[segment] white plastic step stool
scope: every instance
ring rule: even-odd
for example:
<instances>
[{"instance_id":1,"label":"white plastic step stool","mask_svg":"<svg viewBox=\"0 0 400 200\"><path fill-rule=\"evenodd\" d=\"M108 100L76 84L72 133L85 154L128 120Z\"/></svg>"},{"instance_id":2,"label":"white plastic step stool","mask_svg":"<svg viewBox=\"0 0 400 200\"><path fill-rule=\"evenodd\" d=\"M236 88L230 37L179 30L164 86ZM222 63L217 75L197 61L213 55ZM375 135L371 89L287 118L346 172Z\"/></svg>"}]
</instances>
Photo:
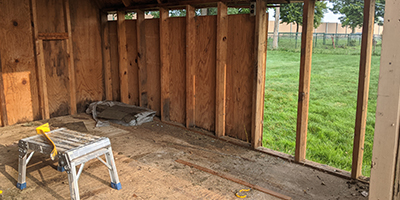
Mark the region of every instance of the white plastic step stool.
<instances>
[{"instance_id":1,"label":"white plastic step stool","mask_svg":"<svg viewBox=\"0 0 400 200\"><path fill-rule=\"evenodd\" d=\"M118 190L121 190L121 184L119 180L115 164L110 141L108 138L91 135L69 130L64 128L51 131L47 134L55 144L58 152L59 165L58 168L59 171L66 171L68 175L69 184L71 199L75 200L79 200L80 198L79 194L78 181L83 169L85 163L90 160L96 158L106 165L109 170L109 172L111 179L111 187ZM22 189L26 188L26 167L34 152L39 152L43 154L49 155L53 149L53 147L42 134L30 137L19 140L19 155L18 178L17 188ZM104 161L99 157L105 154L106 161ZM81 165L77 173L76 171L76 166ZM28 152L30 152L29 157Z\"/></svg>"}]
</instances>

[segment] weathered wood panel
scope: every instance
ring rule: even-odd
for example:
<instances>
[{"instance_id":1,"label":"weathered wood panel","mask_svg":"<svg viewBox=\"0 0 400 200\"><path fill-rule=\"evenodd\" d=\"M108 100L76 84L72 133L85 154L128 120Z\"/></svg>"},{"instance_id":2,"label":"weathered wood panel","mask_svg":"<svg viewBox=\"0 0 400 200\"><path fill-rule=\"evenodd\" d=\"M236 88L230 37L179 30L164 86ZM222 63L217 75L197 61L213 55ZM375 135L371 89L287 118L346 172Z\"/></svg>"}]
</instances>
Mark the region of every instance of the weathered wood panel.
<instances>
[{"instance_id":1,"label":"weathered wood panel","mask_svg":"<svg viewBox=\"0 0 400 200\"><path fill-rule=\"evenodd\" d=\"M115 21L109 21L108 24L109 22L110 52L111 56L110 57L111 69L111 73L112 91L113 100L116 101L121 101L120 90L119 69L118 48L118 41L117 26L117 22Z\"/></svg>"},{"instance_id":2,"label":"weathered wood panel","mask_svg":"<svg viewBox=\"0 0 400 200\"><path fill-rule=\"evenodd\" d=\"M147 95L148 107L149 108L155 111L157 116L161 116L161 98L160 67L160 58L159 23L159 19L148 19L150 20L145 20L145 24L146 56L147 78L147 82L145 90L147 91Z\"/></svg>"},{"instance_id":3,"label":"weathered wood panel","mask_svg":"<svg viewBox=\"0 0 400 200\"><path fill-rule=\"evenodd\" d=\"M36 0L37 18L37 20L38 24L36 25L39 33L56 33L67 32L65 24L64 15L63 5L62 1L56 0Z\"/></svg>"},{"instance_id":4,"label":"weathered wood panel","mask_svg":"<svg viewBox=\"0 0 400 200\"><path fill-rule=\"evenodd\" d=\"M187 4L186 9L186 87L186 127L191 127L195 126L195 58L196 58L195 54L196 44L195 45L196 37L196 33L195 12L195 8Z\"/></svg>"},{"instance_id":5,"label":"weathered wood panel","mask_svg":"<svg viewBox=\"0 0 400 200\"><path fill-rule=\"evenodd\" d=\"M100 34L101 26L99 9L94 1L86 0L70 0L70 9L72 32L72 40L74 57L75 71L77 107L77 112L84 112L87 106L91 102L101 100L105 98L102 64L102 56L101 33Z\"/></svg>"},{"instance_id":6,"label":"weathered wood panel","mask_svg":"<svg viewBox=\"0 0 400 200\"><path fill-rule=\"evenodd\" d=\"M170 119L170 81L170 70L169 47L169 13L168 9L160 8L159 12L160 12L159 24L160 42L160 68L161 90L161 121L169 121Z\"/></svg>"},{"instance_id":7,"label":"weathered wood panel","mask_svg":"<svg viewBox=\"0 0 400 200\"><path fill-rule=\"evenodd\" d=\"M169 40L168 53L170 64L170 89L169 93L170 97L170 121L179 122L177 123L185 124L186 98L186 63L185 56L186 26L186 17L174 17L168 19Z\"/></svg>"},{"instance_id":8,"label":"weathered wood panel","mask_svg":"<svg viewBox=\"0 0 400 200\"><path fill-rule=\"evenodd\" d=\"M39 110L39 103L36 77L32 27L30 12L30 4L29 0L2 0L0 8L0 41L1 71L3 74L4 90L5 96L3 100L6 104L7 109L6 112L8 120L8 124L13 124L19 122L28 121L41 118Z\"/></svg>"},{"instance_id":9,"label":"weathered wood panel","mask_svg":"<svg viewBox=\"0 0 400 200\"><path fill-rule=\"evenodd\" d=\"M138 55L137 46L137 41L136 20L125 20L126 26L126 36L127 52L128 58L127 56L128 66L128 92L130 97L129 100L129 104L139 106L139 90L138 69L138 63L137 59Z\"/></svg>"},{"instance_id":10,"label":"weathered wood panel","mask_svg":"<svg viewBox=\"0 0 400 200\"><path fill-rule=\"evenodd\" d=\"M226 77L226 125L226 135L246 141L251 141L251 130L252 108L253 80L254 76L253 65L254 40L255 18L248 15L228 15L228 45Z\"/></svg>"},{"instance_id":11,"label":"weathered wood panel","mask_svg":"<svg viewBox=\"0 0 400 200\"><path fill-rule=\"evenodd\" d=\"M54 117L68 115L70 112L70 103L69 76L67 62L66 41L43 41L43 47L46 79L47 85L47 89L49 104L49 109L50 117Z\"/></svg>"},{"instance_id":12,"label":"weathered wood panel","mask_svg":"<svg viewBox=\"0 0 400 200\"><path fill-rule=\"evenodd\" d=\"M203 16L196 19L195 22L196 32L195 39L195 83L196 97L195 112L196 126L211 131L215 131L215 112L216 84L215 86L216 78L216 30L217 16Z\"/></svg>"}]
</instances>

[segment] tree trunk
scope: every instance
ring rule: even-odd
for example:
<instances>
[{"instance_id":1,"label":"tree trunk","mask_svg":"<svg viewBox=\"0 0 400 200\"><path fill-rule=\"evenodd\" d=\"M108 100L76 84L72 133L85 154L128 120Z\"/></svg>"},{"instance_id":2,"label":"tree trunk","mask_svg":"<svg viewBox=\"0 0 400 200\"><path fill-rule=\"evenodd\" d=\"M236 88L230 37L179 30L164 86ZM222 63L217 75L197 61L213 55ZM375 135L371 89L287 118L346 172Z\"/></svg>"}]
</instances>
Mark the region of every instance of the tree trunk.
<instances>
[{"instance_id":1,"label":"tree trunk","mask_svg":"<svg viewBox=\"0 0 400 200\"><path fill-rule=\"evenodd\" d=\"M297 48L297 41L299 28L299 24L296 22L296 30L295 43L295 48Z\"/></svg>"},{"instance_id":2,"label":"tree trunk","mask_svg":"<svg viewBox=\"0 0 400 200\"><path fill-rule=\"evenodd\" d=\"M279 25L280 21L279 23L280 13L280 8L278 7L276 7L275 14L275 20L274 29L273 40L273 44L272 48L274 49L278 49L278 41L279 29Z\"/></svg>"},{"instance_id":3,"label":"tree trunk","mask_svg":"<svg viewBox=\"0 0 400 200\"><path fill-rule=\"evenodd\" d=\"M352 31L352 34L355 34L355 27L351 27Z\"/></svg>"}]
</instances>

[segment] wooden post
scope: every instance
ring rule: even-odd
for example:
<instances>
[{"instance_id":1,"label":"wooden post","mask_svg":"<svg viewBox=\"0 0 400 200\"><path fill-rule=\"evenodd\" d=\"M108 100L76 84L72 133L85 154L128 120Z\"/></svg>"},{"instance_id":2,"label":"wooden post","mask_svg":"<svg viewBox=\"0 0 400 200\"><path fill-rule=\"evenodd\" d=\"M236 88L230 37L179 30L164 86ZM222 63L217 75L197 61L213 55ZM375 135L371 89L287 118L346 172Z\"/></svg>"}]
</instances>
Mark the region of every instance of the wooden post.
<instances>
[{"instance_id":1,"label":"wooden post","mask_svg":"<svg viewBox=\"0 0 400 200\"><path fill-rule=\"evenodd\" d=\"M43 45L43 41L38 39L37 17L36 0L32 0L31 2L32 14L32 18L34 26L33 25L34 33L35 48L36 66L37 64L38 86L39 86L38 91L40 98L40 109L42 117L42 119L50 119L49 108L48 96L47 87L46 76L44 58Z\"/></svg>"},{"instance_id":2,"label":"wooden post","mask_svg":"<svg viewBox=\"0 0 400 200\"><path fill-rule=\"evenodd\" d=\"M117 14L117 22L118 42L118 46L119 64L119 68L120 88L121 102L128 104L130 103L129 85L128 82L128 65L129 67L127 56L128 58L127 51L126 29L125 16L125 11L118 11Z\"/></svg>"},{"instance_id":3,"label":"wooden post","mask_svg":"<svg viewBox=\"0 0 400 200\"><path fill-rule=\"evenodd\" d=\"M314 14L315 0L304 0L303 17L303 24L302 31L301 50L300 73L299 83L298 106L297 121L296 136L296 140L295 161L300 162L305 160L306 152L307 135L308 115L309 102L310 80L311 72L312 50L312 44L314 25Z\"/></svg>"},{"instance_id":4,"label":"wooden post","mask_svg":"<svg viewBox=\"0 0 400 200\"><path fill-rule=\"evenodd\" d=\"M399 178L400 174L399 169L400 160L399 156L400 112L400 50L399 46L400 40L399 34L400 30L400 12L397 11L400 6L400 1L394 0L387 0L385 4L391 6L386 6L383 31L382 49L380 63L379 79L377 103L376 114L374 139L371 168L371 174L369 194L369 199L373 200L380 199L399 199Z\"/></svg>"},{"instance_id":5,"label":"wooden post","mask_svg":"<svg viewBox=\"0 0 400 200\"><path fill-rule=\"evenodd\" d=\"M164 121L169 121L170 113L170 105L169 88L170 72L169 53L168 49L169 45L168 23L168 19L169 15L168 9L164 8L160 8L160 23L159 21L160 30L159 28L160 34L160 54L161 74L160 72L161 80L161 120Z\"/></svg>"},{"instance_id":6,"label":"wooden post","mask_svg":"<svg viewBox=\"0 0 400 200\"><path fill-rule=\"evenodd\" d=\"M255 148L262 146L263 123L264 105L265 76L266 61L267 41L267 33L268 17L266 11L266 2L262 0L257 0L256 3L255 37L254 62L254 73L253 94L252 117L252 135L251 139L252 147Z\"/></svg>"},{"instance_id":7,"label":"wooden post","mask_svg":"<svg viewBox=\"0 0 400 200\"><path fill-rule=\"evenodd\" d=\"M372 45L374 22L375 0L365 0L364 3L364 16L362 34L361 54L360 58L359 79L358 85L357 106L355 126L354 140L353 147L353 155L351 177L355 179L362 175L362 167L364 147L365 132L368 109L368 98L370 75L371 59L372 49Z\"/></svg>"},{"instance_id":8,"label":"wooden post","mask_svg":"<svg viewBox=\"0 0 400 200\"><path fill-rule=\"evenodd\" d=\"M107 13L101 13L101 23L102 49L103 61L104 79L106 100L113 100L112 84L111 67L111 56L110 45L109 30L109 26L107 17Z\"/></svg>"},{"instance_id":9,"label":"wooden post","mask_svg":"<svg viewBox=\"0 0 400 200\"><path fill-rule=\"evenodd\" d=\"M64 0L64 6L65 22L66 30L68 34L68 38L66 41L66 48L68 68L69 77L70 101L70 114L72 115L76 114L77 110L76 99L76 90L75 75L74 58L72 40L72 32L70 16L69 1L70 0Z\"/></svg>"},{"instance_id":10,"label":"wooden post","mask_svg":"<svg viewBox=\"0 0 400 200\"><path fill-rule=\"evenodd\" d=\"M5 98L4 89L3 79L2 68L1 57L1 53L0 55L0 112L1 126L5 126L8 125L7 114Z\"/></svg>"},{"instance_id":11,"label":"wooden post","mask_svg":"<svg viewBox=\"0 0 400 200\"><path fill-rule=\"evenodd\" d=\"M138 69L138 82L139 90L138 88L139 94L139 102L140 106L144 107L148 107L148 103L147 84L147 74L146 57L145 26L145 13L141 10L136 10L137 16L136 24L137 26L136 31L137 29L137 50L138 54L137 58L139 71Z\"/></svg>"},{"instance_id":12,"label":"wooden post","mask_svg":"<svg viewBox=\"0 0 400 200\"><path fill-rule=\"evenodd\" d=\"M216 42L217 40L216 49L216 112L215 125L216 123L215 130L216 136L220 137L225 135L225 117L226 110L225 112L226 104L226 71L227 51L228 37L227 39L228 33L228 21L227 8L226 4L222 3L223 2L218 2L217 23L217 33Z\"/></svg>"},{"instance_id":13,"label":"wooden post","mask_svg":"<svg viewBox=\"0 0 400 200\"><path fill-rule=\"evenodd\" d=\"M196 55L195 54L195 37L196 33L195 20L195 7L188 5L186 7L186 86L187 84L186 91L186 127L191 127L195 126L195 60Z\"/></svg>"}]
</instances>

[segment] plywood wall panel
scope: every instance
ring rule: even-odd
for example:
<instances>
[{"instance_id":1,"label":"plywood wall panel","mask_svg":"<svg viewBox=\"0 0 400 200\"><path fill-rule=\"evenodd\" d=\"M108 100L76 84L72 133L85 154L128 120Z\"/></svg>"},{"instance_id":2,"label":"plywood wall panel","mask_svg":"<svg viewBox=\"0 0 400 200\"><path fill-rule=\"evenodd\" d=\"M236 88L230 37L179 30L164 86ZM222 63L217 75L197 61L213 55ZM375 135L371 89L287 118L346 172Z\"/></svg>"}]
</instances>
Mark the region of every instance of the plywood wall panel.
<instances>
[{"instance_id":1,"label":"plywood wall panel","mask_svg":"<svg viewBox=\"0 0 400 200\"><path fill-rule=\"evenodd\" d=\"M148 103L148 108L149 108L155 111L157 116L161 116L161 95L160 90L161 92L160 73L160 52L159 23L159 19L149 19L145 21L145 33L146 55L147 77L147 82L145 90L147 91Z\"/></svg>"},{"instance_id":2,"label":"plywood wall panel","mask_svg":"<svg viewBox=\"0 0 400 200\"><path fill-rule=\"evenodd\" d=\"M255 18L248 15L228 15L228 45L226 77L227 77L226 90L226 135L246 141L251 141L251 130L252 108L253 79L254 77L253 64L254 40Z\"/></svg>"},{"instance_id":3,"label":"plywood wall panel","mask_svg":"<svg viewBox=\"0 0 400 200\"><path fill-rule=\"evenodd\" d=\"M119 70L118 49L118 41L117 26L117 22L115 21L109 21L109 31L110 37L109 35L110 41L110 54L111 52L110 59L111 68L112 86L113 100L115 101L119 101L121 100L120 95L120 89Z\"/></svg>"},{"instance_id":4,"label":"plywood wall panel","mask_svg":"<svg viewBox=\"0 0 400 200\"><path fill-rule=\"evenodd\" d=\"M39 33L49 33L62 32L66 32L64 17L63 3L59 0L36 0L37 16L37 26Z\"/></svg>"},{"instance_id":5,"label":"plywood wall panel","mask_svg":"<svg viewBox=\"0 0 400 200\"><path fill-rule=\"evenodd\" d=\"M216 16L203 16L197 18L195 21L196 32L195 41L195 92L196 96L195 105L195 125L210 131L215 131L215 112L216 84L215 86L216 78L216 20Z\"/></svg>"},{"instance_id":6,"label":"plywood wall panel","mask_svg":"<svg viewBox=\"0 0 400 200\"><path fill-rule=\"evenodd\" d=\"M101 26L99 9L94 1L86 0L70 0L70 8L72 32L72 40L74 57L76 85L77 109L78 112L84 112L87 106L91 102L105 99L104 84L102 65L102 56L101 33L100 34Z\"/></svg>"},{"instance_id":7,"label":"plywood wall panel","mask_svg":"<svg viewBox=\"0 0 400 200\"><path fill-rule=\"evenodd\" d=\"M69 78L68 67L67 63L66 42L58 40L59 41L43 41L43 46L45 66L46 77L49 105L49 109L50 117L54 117L67 115L70 113Z\"/></svg>"},{"instance_id":8,"label":"plywood wall panel","mask_svg":"<svg viewBox=\"0 0 400 200\"><path fill-rule=\"evenodd\" d=\"M169 31L169 46L168 51L170 63L170 120L178 123L185 124L186 108L186 96L185 92L186 88L186 62L185 58L186 24L186 17L173 17L168 19L169 25L168 27Z\"/></svg>"},{"instance_id":9,"label":"plywood wall panel","mask_svg":"<svg viewBox=\"0 0 400 200\"><path fill-rule=\"evenodd\" d=\"M130 100L129 104L139 106L139 90L138 71L138 67L137 58L138 54L137 49L137 37L136 24L136 20L127 20L125 21L126 25L126 34L127 44L128 60L129 64L128 69L128 79Z\"/></svg>"},{"instance_id":10,"label":"plywood wall panel","mask_svg":"<svg viewBox=\"0 0 400 200\"><path fill-rule=\"evenodd\" d=\"M7 117L10 125L11 124L28 121L41 118L39 111L39 104L35 66L34 48L33 43L31 18L30 13L30 0L2 0L0 8L0 38L1 72L3 73L4 91L7 95L5 98Z\"/></svg>"}]
</instances>

